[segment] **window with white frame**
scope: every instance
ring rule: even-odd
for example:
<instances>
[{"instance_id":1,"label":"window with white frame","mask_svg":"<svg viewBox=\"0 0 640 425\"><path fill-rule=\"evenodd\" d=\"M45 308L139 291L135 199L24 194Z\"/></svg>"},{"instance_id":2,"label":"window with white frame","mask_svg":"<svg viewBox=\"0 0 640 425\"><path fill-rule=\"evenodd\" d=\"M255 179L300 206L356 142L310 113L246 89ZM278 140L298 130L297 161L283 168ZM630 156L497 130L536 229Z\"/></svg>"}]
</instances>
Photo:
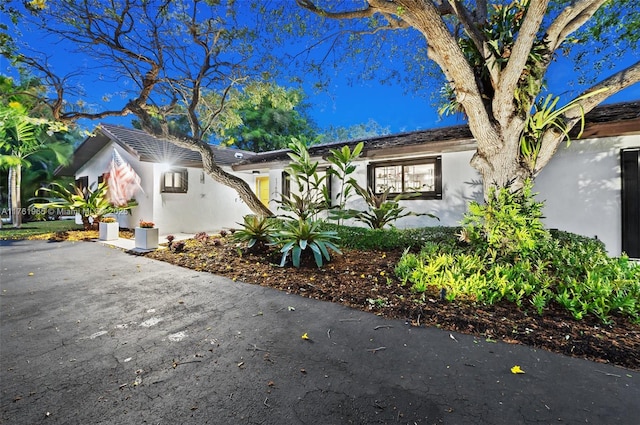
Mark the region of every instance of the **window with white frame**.
<instances>
[{"instance_id":1,"label":"window with white frame","mask_svg":"<svg viewBox=\"0 0 640 425\"><path fill-rule=\"evenodd\" d=\"M416 195L413 199L442 199L441 156L435 157L421 158L408 160L388 161L370 163L368 169L368 184L376 194L383 193L388 190L390 194L411 193Z\"/></svg>"},{"instance_id":2,"label":"window with white frame","mask_svg":"<svg viewBox=\"0 0 640 425\"><path fill-rule=\"evenodd\" d=\"M177 169L172 169L164 172L161 176L161 193L186 193L188 189L188 170L185 168L181 168Z\"/></svg>"}]
</instances>

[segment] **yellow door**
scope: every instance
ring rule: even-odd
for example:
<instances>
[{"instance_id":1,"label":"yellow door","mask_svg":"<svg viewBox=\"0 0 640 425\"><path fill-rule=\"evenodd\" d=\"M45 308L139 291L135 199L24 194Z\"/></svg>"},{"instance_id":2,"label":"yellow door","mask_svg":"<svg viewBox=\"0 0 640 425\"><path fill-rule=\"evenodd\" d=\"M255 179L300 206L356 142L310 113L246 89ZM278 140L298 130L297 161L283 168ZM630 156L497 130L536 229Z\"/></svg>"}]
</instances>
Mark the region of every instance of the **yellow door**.
<instances>
[{"instance_id":1,"label":"yellow door","mask_svg":"<svg viewBox=\"0 0 640 425\"><path fill-rule=\"evenodd\" d=\"M269 177L268 176L264 177L256 177L256 192L258 197L263 204L268 207L269 205Z\"/></svg>"}]
</instances>

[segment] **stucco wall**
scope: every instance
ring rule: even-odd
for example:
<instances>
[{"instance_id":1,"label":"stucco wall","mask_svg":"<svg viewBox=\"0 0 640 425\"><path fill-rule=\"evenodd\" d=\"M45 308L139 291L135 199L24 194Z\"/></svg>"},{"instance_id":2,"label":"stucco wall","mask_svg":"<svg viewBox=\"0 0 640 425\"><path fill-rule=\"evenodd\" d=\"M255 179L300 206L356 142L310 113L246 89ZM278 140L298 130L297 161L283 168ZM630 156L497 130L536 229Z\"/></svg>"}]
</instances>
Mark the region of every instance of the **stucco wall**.
<instances>
[{"instance_id":1,"label":"stucco wall","mask_svg":"<svg viewBox=\"0 0 640 425\"><path fill-rule=\"evenodd\" d=\"M237 223L242 221L242 217L251 212L244 202L240 199L236 191L215 181L200 169L194 168L188 168L188 193L161 193L161 175L167 169L161 164L153 164L154 173L153 186L154 200L153 198L154 221L162 234L181 232L185 233L210 232L218 231L225 228L238 227ZM254 183L251 175L242 176L253 189Z\"/></svg>"},{"instance_id":2,"label":"stucco wall","mask_svg":"<svg viewBox=\"0 0 640 425\"><path fill-rule=\"evenodd\" d=\"M545 224L550 228L555 228L591 237L596 236L605 243L610 255L620 255L622 246L621 221L621 180L620 149L640 146L640 135L629 136L614 137L573 141L569 147L561 147L550 162L541 172L536 180L535 189L539 194L538 199L545 202Z\"/></svg>"},{"instance_id":3,"label":"stucco wall","mask_svg":"<svg viewBox=\"0 0 640 425\"><path fill-rule=\"evenodd\" d=\"M469 162L474 152L456 152L442 154L442 166L443 198L438 200L405 200L400 203L409 210L418 213L430 213L436 215L440 220L424 216L408 216L393 223L397 228L405 228L423 226L456 226L466 210L466 205L469 200L482 200L482 187L479 174L469 166ZM282 168L270 170L270 189L273 198L278 198L282 187ZM364 159L357 162L357 170L349 176L353 178L363 187L367 187L367 166L371 161ZM358 196L354 194L347 204L347 208L362 210L366 208L365 202ZM336 196L341 190L339 180L334 177L332 181L332 191L334 198L334 205L337 204ZM282 213L277 203L272 201L270 206L275 213ZM346 224L363 226L364 224L349 220ZM390 157L383 160L406 159L406 157ZM432 157L437 155L430 155L424 157Z\"/></svg>"},{"instance_id":4,"label":"stucco wall","mask_svg":"<svg viewBox=\"0 0 640 425\"><path fill-rule=\"evenodd\" d=\"M640 135L572 141L569 147L561 147L552 160L542 171L536 180L535 191L539 193L537 199L545 202L544 213L544 223L549 228L555 228L591 237L596 236L605 243L610 255L621 255L621 192L620 149L640 146ZM399 228L426 226L457 226L467 209L470 200L482 201L483 194L480 176L469 164L474 151L442 153L443 198L439 200L409 200L401 202L411 211L436 214L440 221L424 216L402 218L393 224ZM369 160L357 161L358 169L352 176L365 188L367 183L367 166ZM275 169L270 172L272 187L275 196L281 190L281 169ZM347 206L356 209L364 209L364 201L354 196ZM333 194L339 192L338 181L333 180ZM277 205L272 203L272 210L277 212Z\"/></svg>"}]
</instances>

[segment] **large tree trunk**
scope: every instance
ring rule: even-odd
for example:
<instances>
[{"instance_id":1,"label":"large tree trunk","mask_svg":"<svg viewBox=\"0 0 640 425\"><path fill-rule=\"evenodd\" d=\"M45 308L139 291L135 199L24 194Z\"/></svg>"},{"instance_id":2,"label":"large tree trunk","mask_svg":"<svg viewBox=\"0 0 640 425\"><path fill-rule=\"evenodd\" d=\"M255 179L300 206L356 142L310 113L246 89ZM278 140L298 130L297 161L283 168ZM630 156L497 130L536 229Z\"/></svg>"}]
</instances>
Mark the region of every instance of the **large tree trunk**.
<instances>
[{"instance_id":1,"label":"large tree trunk","mask_svg":"<svg viewBox=\"0 0 640 425\"><path fill-rule=\"evenodd\" d=\"M507 129L498 133L502 135L502 140L485 140L481 137L477 139L477 150L471 161L471 165L481 174L483 182L484 196L486 198L491 187L501 188L508 187L513 191L520 189L526 179L534 177L526 166L519 161L520 155L520 132L512 129L510 133Z\"/></svg>"}]
</instances>

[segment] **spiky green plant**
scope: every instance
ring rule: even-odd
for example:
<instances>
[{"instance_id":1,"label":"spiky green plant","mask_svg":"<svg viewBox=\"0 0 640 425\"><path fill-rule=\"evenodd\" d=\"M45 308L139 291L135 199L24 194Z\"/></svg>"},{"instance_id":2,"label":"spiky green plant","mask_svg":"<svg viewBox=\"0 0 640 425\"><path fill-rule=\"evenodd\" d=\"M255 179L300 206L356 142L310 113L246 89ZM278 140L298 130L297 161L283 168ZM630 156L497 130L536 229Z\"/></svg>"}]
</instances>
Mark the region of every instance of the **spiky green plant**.
<instances>
[{"instance_id":1,"label":"spiky green plant","mask_svg":"<svg viewBox=\"0 0 640 425\"><path fill-rule=\"evenodd\" d=\"M322 231L320 222L307 219L300 219L298 220L287 220L283 223L282 228L274 233L274 243L281 246L282 257L280 266L284 266L289 256L294 267L299 268L301 264L302 253L311 251L317 266L321 268L325 260L329 262L331 258L329 252L331 250L341 255L340 248L333 242L339 239L335 231Z\"/></svg>"}]
</instances>

